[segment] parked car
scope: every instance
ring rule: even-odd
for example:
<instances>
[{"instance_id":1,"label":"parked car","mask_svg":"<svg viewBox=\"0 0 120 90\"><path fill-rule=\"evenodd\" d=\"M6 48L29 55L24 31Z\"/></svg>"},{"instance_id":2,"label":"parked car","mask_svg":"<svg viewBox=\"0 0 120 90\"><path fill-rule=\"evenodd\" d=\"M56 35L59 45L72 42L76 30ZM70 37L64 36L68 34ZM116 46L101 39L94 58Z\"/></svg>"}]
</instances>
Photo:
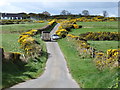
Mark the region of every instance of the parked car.
<instances>
[{"instance_id":1,"label":"parked car","mask_svg":"<svg viewBox=\"0 0 120 90\"><path fill-rule=\"evenodd\" d=\"M51 36L51 40L56 40L61 38L57 35L55 34L54 34Z\"/></svg>"}]
</instances>

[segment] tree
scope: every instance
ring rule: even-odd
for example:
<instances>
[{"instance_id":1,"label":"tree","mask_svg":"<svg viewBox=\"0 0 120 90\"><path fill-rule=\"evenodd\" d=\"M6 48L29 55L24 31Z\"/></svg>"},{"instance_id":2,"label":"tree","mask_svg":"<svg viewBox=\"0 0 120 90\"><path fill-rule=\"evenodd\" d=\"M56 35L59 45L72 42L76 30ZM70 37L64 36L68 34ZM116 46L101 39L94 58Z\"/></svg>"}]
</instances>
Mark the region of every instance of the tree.
<instances>
[{"instance_id":1,"label":"tree","mask_svg":"<svg viewBox=\"0 0 120 90\"><path fill-rule=\"evenodd\" d=\"M82 16L80 12L78 15L81 16Z\"/></svg>"},{"instance_id":2,"label":"tree","mask_svg":"<svg viewBox=\"0 0 120 90\"><path fill-rule=\"evenodd\" d=\"M106 17L108 16L108 12L107 11L103 11L103 16Z\"/></svg>"},{"instance_id":3,"label":"tree","mask_svg":"<svg viewBox=\"0 0 120 90\"><path fill-rule=\"evenodd\" d=\"M22 15L23 19L31 18L30 17L27 13L21 12L23 13L17 13L21 15Z\"/></svg>"},{"instance_id":4,"label":"tree","mask_svg":"<svg viewBox=\"0 0 120 90\"><path fill-rule=\"evenodd\" d=\"M49 16L50 16L50 13L46 11L45 10L42 14Z\"/></svg>"},{"instance_id":5,"label":"tree","mask_svg":"<svg viewBox=\"0 0 120 90\"><path fill-rule=\"evenodd\" d=\"M38 18L38 14L34 13L29 13L30 18L34 20L38 20L39 16Z\"/></svg>"},{"instance_id":6,"label":"tree","mask_svg":"<svg viewBox=\"0 0 120 90\"><path fill-rule=\"evenodd\" d=\"M61 15L71 15L71 13L70 12L66 10L62 10L60 14Z\"/></svg>"},{"instance_id":7,"label":"tree","mask_svg":"<svg viewBox=\"0 0 120 90\"><path fill-rule=\"evenodd\" d=\"M89 11L87 10L83 10L82 13L84 16L88 16L89 15Z\"/></svg>"}]
</instances>

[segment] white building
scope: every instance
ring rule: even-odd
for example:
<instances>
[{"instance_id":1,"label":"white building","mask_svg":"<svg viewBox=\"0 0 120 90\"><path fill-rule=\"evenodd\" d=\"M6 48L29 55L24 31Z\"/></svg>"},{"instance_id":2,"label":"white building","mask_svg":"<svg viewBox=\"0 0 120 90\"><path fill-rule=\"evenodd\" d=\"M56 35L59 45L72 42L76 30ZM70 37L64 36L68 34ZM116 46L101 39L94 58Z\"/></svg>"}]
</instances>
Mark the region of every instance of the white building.
<instances>
[{"instance_id":1,"label":"white building","mask_svg":"<svg viewBox=\"0 0 120 90\"><path fill-rule=\"evenodd\" d=\"M22 14L14 13L0 13L0 19L4 20L5 19L9 20L16 19L23 19L23 15Z\"/></svg>"}]
</instances>

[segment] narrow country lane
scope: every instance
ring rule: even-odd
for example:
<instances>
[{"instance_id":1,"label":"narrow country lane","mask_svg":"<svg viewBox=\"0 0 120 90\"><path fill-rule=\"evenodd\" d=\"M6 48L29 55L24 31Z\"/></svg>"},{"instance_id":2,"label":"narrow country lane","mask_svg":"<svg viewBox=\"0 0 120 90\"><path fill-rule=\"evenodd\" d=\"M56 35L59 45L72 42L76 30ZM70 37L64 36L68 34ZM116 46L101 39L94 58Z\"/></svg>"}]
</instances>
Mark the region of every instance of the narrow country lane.
<instances>
[{"instance_id":1,"label":"narrow country lane","mask_svg":"<svg viewBox=\"0 0 120 90\"><path fill-rule=\"evenodd\" d=\"M29 80L25 82L18 84L10 88L79 88L78 84L74 81L69 73L67 66L67 64L63 54L61 51L59 46L57 42L46 42L47 50L48 54L49 52L48 62L47 60L45 71L42 76L41 76L36 79ZM51 32L52 35L57 29L59 25L58 23L53 29Z\"/></svg>"}]
</instances>

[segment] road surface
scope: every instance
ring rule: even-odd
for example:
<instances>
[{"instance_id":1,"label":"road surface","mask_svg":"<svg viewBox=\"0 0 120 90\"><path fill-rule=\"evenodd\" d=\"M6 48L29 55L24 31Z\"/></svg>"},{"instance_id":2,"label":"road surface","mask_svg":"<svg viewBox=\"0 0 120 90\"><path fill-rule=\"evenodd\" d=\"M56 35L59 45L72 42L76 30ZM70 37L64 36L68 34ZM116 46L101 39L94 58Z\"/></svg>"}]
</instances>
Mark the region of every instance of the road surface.
<instances>
[{"instance_id":1,"label":"road surface","mask_svg":"<svg viewBox=\"0 0 120 90\"><path fill-rule=\"evenodd\" d=\"M79 86L72 78L68 70L66 61L64 57L62 52L61 51L57 42L47 42L46 41L47 51L49 54L48 60L46 64L45 72L42 74L44 75L42 75L36 79L29 80L25 82L21 83L18 84L10 88L79 88ZM52 35L57 29L59 25L58 23L53 29L51 32Z\"/></svg>"}]
</instances>

